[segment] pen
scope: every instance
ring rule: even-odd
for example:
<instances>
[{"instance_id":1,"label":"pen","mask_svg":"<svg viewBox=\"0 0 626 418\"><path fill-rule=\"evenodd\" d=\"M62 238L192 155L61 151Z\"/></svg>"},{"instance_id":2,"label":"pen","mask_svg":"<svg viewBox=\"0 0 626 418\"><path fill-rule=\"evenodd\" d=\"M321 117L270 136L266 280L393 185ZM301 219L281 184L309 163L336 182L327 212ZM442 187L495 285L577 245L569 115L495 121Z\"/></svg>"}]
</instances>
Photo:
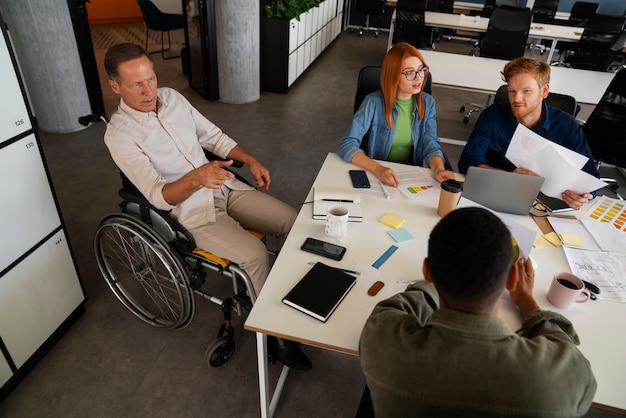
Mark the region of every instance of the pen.
<instances>
[{"instance_id":1,"label":"pen","mask_svg":"<svg viewBox=\"0 0 626 418\"><path fill-rule=\"evenodd\" d=\"M386 199L390 199L391 197L382 184L381 182L381 188L386 198Z\"/></svg>"},{"instance_id":2,"label":"pen","mask_svg":"<svg viewBox=\"0 0 626 418\"><path fill-rule=\"evenodd\" d=\"M359 272L352 270L345 269L334 267L335 268L338 270L343 271L343 272L356 275L360 275L360 272ZM315 266L316 262L308 262L308 264L313 266L314 264Z\"/></svg>"},{"instance_id":3,"label":"pen","mask_svg":"<svg viewBox=\"0 0 626 418\"><path fill-rule=\"evenodd\" d=\"M337 199L322 199L322 201L340 202L353 203L353 200Z\"/></svg>"}]
</instances>

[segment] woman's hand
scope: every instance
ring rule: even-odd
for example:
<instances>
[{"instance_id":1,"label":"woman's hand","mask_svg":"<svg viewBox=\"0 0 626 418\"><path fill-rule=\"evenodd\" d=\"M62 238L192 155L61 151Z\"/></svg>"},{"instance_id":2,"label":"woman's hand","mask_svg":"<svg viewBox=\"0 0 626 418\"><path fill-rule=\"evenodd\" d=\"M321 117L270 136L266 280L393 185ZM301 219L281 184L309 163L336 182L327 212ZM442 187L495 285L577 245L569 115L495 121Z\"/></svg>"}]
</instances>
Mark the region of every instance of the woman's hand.
<instances>
[{"instance_id":1,"label":"woman's hand","mask_svg":"<svg viewBox=\"0 0 626 418\"><path fill-rule=\"evenodd\" d=\"M455 174L451 171L443 169L444 170L441 170L437 173L435 173L435 177L439 183L449 179L455 179Z\"/></svg>"},{"instance_id":2,"label":"woman's hand","mask_svg":"<svg viewBox=\"0 0 626 418\"><path fill-rule=\"evenodd\" d=\"M387 185L394 187L399 187L399 181L396 176L394 171L390 168L379 164L373 172L381 181Z\"/></svg>"}]
</instances>

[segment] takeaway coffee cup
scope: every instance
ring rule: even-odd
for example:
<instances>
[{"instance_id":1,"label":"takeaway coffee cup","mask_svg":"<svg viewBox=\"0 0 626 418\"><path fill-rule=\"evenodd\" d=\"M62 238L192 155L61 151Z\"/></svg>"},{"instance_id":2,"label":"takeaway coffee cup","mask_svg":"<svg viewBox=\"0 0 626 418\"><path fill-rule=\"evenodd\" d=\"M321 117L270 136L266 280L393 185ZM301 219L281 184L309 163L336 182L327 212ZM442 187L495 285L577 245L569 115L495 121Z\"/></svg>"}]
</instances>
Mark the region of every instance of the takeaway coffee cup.
<instances>
[{"instance_id":1,"label":"takeaway coffee cup","mask_svg":"<svg viewBox=\"0 0 626 418\"><path fill-rule=\"evenodd\" d=\"M444 217L451 211L455 209L457 205L461 195L462 189L462 183L456 180L450 179L441 182L441 188L437 213L440 217Z\"/></svg>"},{"instance_id":2,"label":"takeaway coffee cup","mask_svg":"<svg viewBox=\"0 0 626 418\"><path fill-rule=\"evenodd\" d=\"M550 303L559 308L568 308L575 303L583 303L590 299L590 292L586 289L582 280L573 274L566 272L561 272L555 274L555 275L548 291L547 298Z\"/></svg>"},{"instance_id":3,"label":"takeaway coffee cup","mask_svg":"<svg viewBox=\"0 0 626 418\"><path fill-rule=\"evenodd\" d=\"M348 210L345 206L337 205L333 205L328 208L326 218L325 233L329 236L334 238L343 239L347 235L348 223Z\"/></svg>"}]
</instances>

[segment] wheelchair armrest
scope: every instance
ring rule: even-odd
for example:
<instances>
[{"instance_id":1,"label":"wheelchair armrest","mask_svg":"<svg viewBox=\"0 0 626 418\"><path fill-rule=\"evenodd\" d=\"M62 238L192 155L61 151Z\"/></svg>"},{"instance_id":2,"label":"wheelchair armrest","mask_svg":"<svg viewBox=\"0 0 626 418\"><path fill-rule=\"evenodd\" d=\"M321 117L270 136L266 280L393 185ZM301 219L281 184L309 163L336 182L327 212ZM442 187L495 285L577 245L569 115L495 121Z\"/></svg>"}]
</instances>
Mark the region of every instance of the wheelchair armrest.
<instances>
[{"instance_id":1,"label":"wheelchair armrest","mask_svg":"<svg viewBox=\"0 0 626 418\"><path fill-rule=\"evenodd\" d=\"M204 150L205 155L209 161L215 161L213 160L222 161L226 161L229 159L222 158L205 149ZM232 167L236 168L240 168L244 166L242 162L237 160L233 160L233 162Z\"/></svg>"}]
</instances>

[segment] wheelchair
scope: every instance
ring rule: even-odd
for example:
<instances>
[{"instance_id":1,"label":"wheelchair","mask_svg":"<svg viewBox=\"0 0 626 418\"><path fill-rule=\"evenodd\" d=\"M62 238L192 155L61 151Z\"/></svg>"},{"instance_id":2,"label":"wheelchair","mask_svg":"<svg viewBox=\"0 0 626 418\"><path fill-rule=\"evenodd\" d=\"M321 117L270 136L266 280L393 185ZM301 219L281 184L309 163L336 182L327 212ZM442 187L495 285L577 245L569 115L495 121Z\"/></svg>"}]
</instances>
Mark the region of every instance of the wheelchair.
<instances>
[{"instance_id":1,"label":"wheelchair","mask_svg":"<svg viewBox=\"0 0 626 418\"><path fill-rule=\"evenodd\" d=\"M239 316L251 308L257 297L249 277L237 264L196 247L192 235L165 211L153 207L121 172L123 188L118 192L122 200L120 205L121 212L108 215L101 220L94 237L94 252L100 272L119 301L138 318L150 325L163 328L182 328L189 324L195 313L196 296L221 307L225 321L220 327L216 338L205 351L204 360L211 367L223 366L235 353L234 329L230 323L233 311ZM201 289L206 281L207 271L212 271L232 281L233 295L222 299ZM264 240L264 235L256 231L248 231L259 239Z\"/></svg>"}]
</instances>

